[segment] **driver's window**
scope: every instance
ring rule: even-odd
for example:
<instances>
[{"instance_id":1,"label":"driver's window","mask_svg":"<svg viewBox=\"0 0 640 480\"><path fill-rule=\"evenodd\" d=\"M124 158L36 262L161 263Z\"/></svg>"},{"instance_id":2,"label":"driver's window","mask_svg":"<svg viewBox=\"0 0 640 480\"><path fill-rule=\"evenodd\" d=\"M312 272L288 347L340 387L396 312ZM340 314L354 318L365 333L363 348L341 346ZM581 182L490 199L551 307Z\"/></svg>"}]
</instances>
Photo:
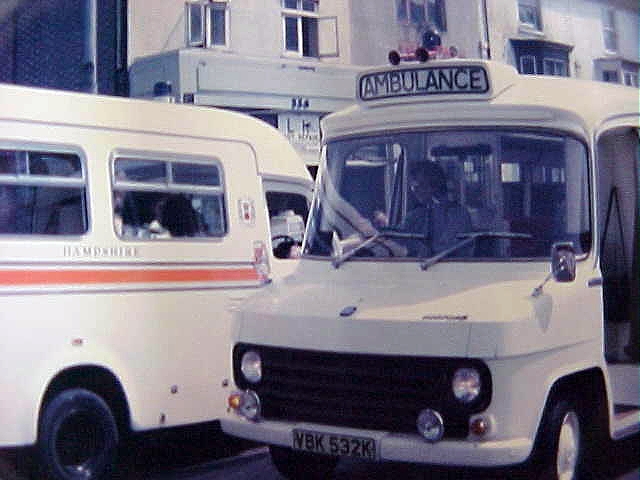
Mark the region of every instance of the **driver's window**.
<instances>
[{"instance_id":1,"label":"driver's window","mask_svg":"<svg viewBox=\"0 0 640 480\"><path fill-rule=\"evenodd\" d=\"M266 193L267 206L269 214L273 253L276 258L298 258L300 253L300 248L302 244L305 226L309 210L308 200L304 195L290 192L274 191L270 191Z\"/></svg>"}]
</instances>

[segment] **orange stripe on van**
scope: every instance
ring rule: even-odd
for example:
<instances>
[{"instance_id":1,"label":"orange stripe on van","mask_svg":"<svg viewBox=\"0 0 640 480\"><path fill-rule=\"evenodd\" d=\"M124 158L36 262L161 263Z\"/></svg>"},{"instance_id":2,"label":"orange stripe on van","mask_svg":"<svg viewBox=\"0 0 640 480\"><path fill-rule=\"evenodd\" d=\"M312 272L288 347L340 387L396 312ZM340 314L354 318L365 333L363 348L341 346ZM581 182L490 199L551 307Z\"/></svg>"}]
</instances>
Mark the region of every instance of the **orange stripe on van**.
<instances>
[{"instance_id":1,"label":"orange stripe on van","mask_svg":"<svg viewBox=\"0 0 640 480\"><path fill-rule=\"evenodd\" d=\"M39 285L62 284L153 283L214 282L257 281L261 279L255 269L229 269L220 268L216 269L59 269L0 270L0 285Z\"/></svg>"}]
</instances>

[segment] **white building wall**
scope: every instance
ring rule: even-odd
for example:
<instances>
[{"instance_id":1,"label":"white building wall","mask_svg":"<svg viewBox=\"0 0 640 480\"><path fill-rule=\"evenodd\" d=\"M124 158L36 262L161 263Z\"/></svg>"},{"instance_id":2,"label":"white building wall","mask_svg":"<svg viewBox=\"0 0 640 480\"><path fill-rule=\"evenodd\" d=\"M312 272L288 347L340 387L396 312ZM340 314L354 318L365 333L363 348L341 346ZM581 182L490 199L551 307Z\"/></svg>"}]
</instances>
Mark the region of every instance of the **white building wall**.
<instances>
[{"instance_id":1,"label":"white building wall","mask_svg":"<svg viewBox=\"0 0 640 480\"><path fill-rule=\"evenodd\" d=\"M458 50L459 56L463 58L477 58L481 57L480 44L483 38L482 2L477 0L468 1L454 0L446 3L447 29L442 36L442 43L444 47L455 46Z\"/></svg>"},{"instance_id":2,"label":"white building wall","mask_svg":"<svg viewBox=\"0 0 640 480\"><path fill-rule=\"evenodd\" d=\"M153 3L144 1L128 1L128 65L130 65L138 58L184 47L185 35L184 12L184 3L176 0L154 0Z\"/></svg>"},{"instance_id":3,"label":"white building wall","mask_svg":"<svg viewBox=\"0 0 640 480\"><path fill-rule=\"evenodd\" d=\"M598 72L594 71L593 59L612 55L604 49L602 12L605 7L616 7L619 49L614 56L637 62L639 57L638 42L638 5L636 0L540 0L543 28L541 34L521 29L518 19L518 0L486 0L490 36L489 41L492 59L515 65L510 39L538 39L573 46L569 67L572 76L590 79L598 78ZM312 63L371 65L386 63L388 52L399 47L403 34L396 16L397 0L321 0L318 15L322 17L337 17L339 57L318 59L306 58L300 60ZM282 13L281 0L231 0L229 4L229 19L230 45L223 51L241 56L277 58L290 57L283 52ZM185 10L183 0L155 0L151 3L139 1L129 1L129 65L138 57L151 55L185 47ZM446 31L442 33L443 47L456 46L461 57L476 58L483 55L480 46L484 36L483 0L446 0Z\"/></svg>"},{"instance_id":4,"label":"white building wall","mask_svg":"<svg viewBox=\"0 0 640 480\"><path fill-rule=\"evenodd\" d=\"M398 49L398 41L400 34L396 20L396 12L395 1L381 0L351 0L352 12L351 36L349 40L352 46L351 63L358 65L376 65L386 63L389 50Z\"/></svg>"},{"instance_id":5,"label":"white building wall","mask_svg":"<svg viewBox=\"0 0 640 480\"><path fill-rule=\"evenodd\" d=\"M324 0L320 2L319 13L321 17L337 17L338 40L338 57L325 57L320 60L327 63L358 64L352 60L355 49L352 41L351 34L354 28L353 21L357 22L360 13L354 10L353 11L352 4L359 0ZM325 39L330 41L333 39Z\"/></svg>"},{"instance_id":6,"label":"white building wall","mask_svg":"<svg viewBox=\"0 0 640 480\"><path fill-rule=\"evenodd\" d=\"M231 0L229 4L229 47L218 49L229 53L249 57L267 57L271 58L292 57L284 52L281 0ZM129 1L129 51L128 60L129 66L138 58L187 47L185 40L185 2L178 0L154 0L153 2ZM320 17L338 17L338 41L340 57L334 58L329 57L320 59L304 58L304 61L349 64L351 56L349 1L344 0L321 0L318 13Z\"/></svg>"},{"instance_id":7,"label":"white building wall","mask_svg":"<svg viewBox=\"0 0 640 480\"><path fill-rule=\"evenodd\" d=\"M624 0L540 0L543 27L541 35L521 28L518 21L517 0L488 0L491 51L493 59L515 65L510 43L510 39L539 39L574 46L570 56L570 68L571 76L586 79L600 79L594 69L594 59L610 56L624 58L628 60L638 62L639 57L638 40L638 20L639 10L637 2ZM604 46L602 15L605 7L615 8L619 49L615 54L607 53ZM448 4L455 3L450 0Z\"/></svg>"}]
</instances>

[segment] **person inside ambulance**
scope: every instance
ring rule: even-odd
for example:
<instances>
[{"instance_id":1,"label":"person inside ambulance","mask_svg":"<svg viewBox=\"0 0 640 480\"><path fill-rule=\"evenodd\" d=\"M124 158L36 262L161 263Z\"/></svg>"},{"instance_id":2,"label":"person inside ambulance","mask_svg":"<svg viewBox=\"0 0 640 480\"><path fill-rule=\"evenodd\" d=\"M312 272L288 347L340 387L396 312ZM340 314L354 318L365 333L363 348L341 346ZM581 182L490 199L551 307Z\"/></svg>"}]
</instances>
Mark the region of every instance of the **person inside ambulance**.
<instances>
[{"instance_id":1,"label":"person inside ambulance","mask_svg":"<svg viewBox=\"0 0 640 480\"><path fill-rule=\"evenodd\" d=\"M411 233L416 233L424 235L424 240L410 240L407 245L410 256L428 257L436 254L453 245L459 241L458 235L472 230L470 215L466 208L447 196L447 181L444 171L436 162L426 161L413 164L409 171L408 188L415 202L414 206L408 212L401 225L401 230ZM465 248L451 255L464 256L469 252Z\"/></svg>"}]
</instances>

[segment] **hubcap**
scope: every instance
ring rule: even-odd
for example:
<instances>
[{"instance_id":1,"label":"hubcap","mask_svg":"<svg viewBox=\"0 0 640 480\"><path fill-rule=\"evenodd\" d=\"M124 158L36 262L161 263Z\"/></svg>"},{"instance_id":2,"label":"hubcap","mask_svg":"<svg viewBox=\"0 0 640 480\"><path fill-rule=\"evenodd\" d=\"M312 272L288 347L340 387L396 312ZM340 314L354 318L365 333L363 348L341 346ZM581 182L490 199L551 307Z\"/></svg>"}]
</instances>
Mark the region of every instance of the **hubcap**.
<instances>
[{"instance_id":1,"label":"hubcap","mask_svg":"<svg viewBox=\"0 0 640 480\"><path fill-rule=\"evenodd\" d=\"M556 468L558 480L574 480L576 477L576 470L580 445L580 430L578 417L575 411L571 410L565 414L559 433L557 459Z\"/></svg>"},{"instance_id":2,"label":"hubcap","mask_svg":"<svg viewBox=\"0 0 640 480\"><path fill-rule=\"evenodd\" d=\"M102 427L97 423L95 418L83 412L75 412L62 422L57 433L55 445L56 453L64 469L80 478L90 478L93 473L93 462L105 446L105 433Z\"/></svg>"}]
</instances>

